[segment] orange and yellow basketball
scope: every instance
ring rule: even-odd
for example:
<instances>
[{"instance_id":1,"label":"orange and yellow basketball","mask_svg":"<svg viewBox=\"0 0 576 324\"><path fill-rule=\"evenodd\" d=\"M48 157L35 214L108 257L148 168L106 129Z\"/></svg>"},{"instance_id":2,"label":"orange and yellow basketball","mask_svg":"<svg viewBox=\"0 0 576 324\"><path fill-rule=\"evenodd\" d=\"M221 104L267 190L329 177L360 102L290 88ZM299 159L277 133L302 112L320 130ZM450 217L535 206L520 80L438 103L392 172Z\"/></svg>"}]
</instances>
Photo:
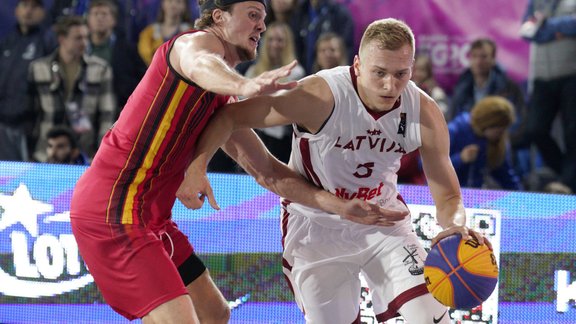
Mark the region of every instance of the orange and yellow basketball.
<instances>
[{"instance_id":1,"label":"orange and yellow basketball","mask_svg":"<svg viewBox=\"0 0 576 324\"><path fill-rule=\"evenodd\" d=\"M476 239L464 240L458 234L444 238L432 247L425 262L424 273L427 288L434 297L443 304L451 308L460 309L468 309L478 306L491 295L497 284L499 271L494 253L485 245L480 245Z\"/></svg>"}]
</instances>

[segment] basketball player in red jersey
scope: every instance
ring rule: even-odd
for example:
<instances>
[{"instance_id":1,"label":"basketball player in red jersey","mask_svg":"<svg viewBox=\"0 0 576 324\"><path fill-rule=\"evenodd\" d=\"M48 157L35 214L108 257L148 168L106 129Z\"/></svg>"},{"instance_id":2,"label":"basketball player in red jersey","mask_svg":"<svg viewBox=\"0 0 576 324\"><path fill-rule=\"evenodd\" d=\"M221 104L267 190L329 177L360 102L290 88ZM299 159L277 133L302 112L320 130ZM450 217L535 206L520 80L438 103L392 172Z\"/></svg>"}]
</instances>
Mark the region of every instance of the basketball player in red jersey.
<instances>
[{"instance_id":1,"label":"basketball player in red jersey","mask_svg":"<svg viewBox=\"0 0 576 324\"><path fill-rule=\"evenodd\" d=\"M176 36L158 49L148 70L123 109L119 119L105 136L91 165L78 182L73 193L70 214L72 228L82 256L107 303L116 311L128 319L141 318L144 323L227 323L231 314L227 302L213 282L206 268L194 253L192 246L171 219L171 210L176 198L176 192L185 175L198 136L215 110L238 96L250 97L293 87L295 83L282 84L277 81L289 74L296 62L251 79L244 78L232 69L240 62L254 59L260 35L264 31L265 0L200 0L201 13L194 30ZM232 139L246 137L247 146L236 146L227 152L244 168L266 180L265 185L275 187L287 197L320 208L322 203L342 207L352 215L366 215L367 219L377 219L381 210L376 206L349 204L314 187L279 162L244 159L250 146L264 149L252 132L239 131ZM395 217L405 217L400 212Z\"/></svg>"},{"instance_id":2,"label":"basketball player in red jersey","mask_svg":"<svg viewBox=\"0 0 576 324\"><path fill-rule=\"evenodd\" d=\"M343 66L321 71L300 81L296 88L271 96L261 96L229 105L216 114L198 142L195 158L187 170L192 176L184 180L179 191L190 196L190 206L196 208L203 205L197 194L205 194L212 205L216 206L206 174L207 161L230 134L246 127L266 127L294 123L294 130L290 167L325 190L345 199L370 201L386 209L408 210L397 188L397 173L402 155L419 149L431 194L436 206L438 223L444 229L432 242L456 233L467 239L474 237L480 242L489 244L480 233L468 228L459 183L449 157L449 136L444 118L436 103L410 80L415 50L414 36L408 25L395 19L381 19L368 26L361 40L359 54L355 57L353 66ZM398 220L383 218L375 226L333 213L309 207L286 199L282 203L283 269L293 289L296 300L308 323L360 323L359 313L360 273L364 276L372 293L373 309L379 322L384 322L401 314L408 323L451 323L446 309L427 290L423 273L426 252L413 230L410 217Z\"/></svg>"}]
</instances>

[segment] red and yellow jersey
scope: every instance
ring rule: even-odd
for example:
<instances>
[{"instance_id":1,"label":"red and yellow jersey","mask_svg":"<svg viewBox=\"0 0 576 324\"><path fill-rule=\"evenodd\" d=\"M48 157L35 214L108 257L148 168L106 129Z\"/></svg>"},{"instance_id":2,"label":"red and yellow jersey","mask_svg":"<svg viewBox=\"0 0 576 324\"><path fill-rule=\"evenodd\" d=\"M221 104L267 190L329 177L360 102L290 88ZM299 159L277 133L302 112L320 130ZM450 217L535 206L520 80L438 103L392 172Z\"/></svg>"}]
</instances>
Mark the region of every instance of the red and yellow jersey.
<instances>
[{"instance_id":1,"label":"red and yellow jersey","mask_svg":"<svg viewBox=\"0 0 576 324\"><path fill-rule=\"evenodd\" d=\"M149 68L122 111L118 120L104 137L90 167L78 182L74 192L71 209L71 217L88 219L118 224L126 224L159 225L170 217L172 207L176 199L175 194L184 176L185 170L189 164L197 139L215 110L223 105L229 100L229 96L224 96L206 91L180 75L170 66L168 57L176 37L159 47Z\"/></svg>"}]
</instances>

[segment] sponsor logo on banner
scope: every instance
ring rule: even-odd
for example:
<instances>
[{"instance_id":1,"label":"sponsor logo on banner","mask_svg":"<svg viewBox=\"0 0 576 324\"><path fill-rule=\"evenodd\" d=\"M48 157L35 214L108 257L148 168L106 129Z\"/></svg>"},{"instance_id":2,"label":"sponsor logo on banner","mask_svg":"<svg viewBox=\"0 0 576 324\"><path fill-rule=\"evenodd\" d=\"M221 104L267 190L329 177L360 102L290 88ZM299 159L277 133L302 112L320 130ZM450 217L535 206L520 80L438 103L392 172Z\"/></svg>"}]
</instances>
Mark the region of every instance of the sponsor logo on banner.
<instances>
[{"instance_id":1,"label":"sponsor logo on banner","mask_svg":"<svg viewBox=\"0 0 576 324\"><path fill-rule=\"evenodd\" d=\"M93 278L88 272L80 257L76 242L71 232L70 225L69 211L53 214L54 206L46 202L33 198L26 184L20 184L11 194L0 193L0 232L2 239L2 253L12 252L12 266L4 264L0 265L0 295L33 298L54 296L80 289L93 282Z\"/></svg>"}]
</instances>

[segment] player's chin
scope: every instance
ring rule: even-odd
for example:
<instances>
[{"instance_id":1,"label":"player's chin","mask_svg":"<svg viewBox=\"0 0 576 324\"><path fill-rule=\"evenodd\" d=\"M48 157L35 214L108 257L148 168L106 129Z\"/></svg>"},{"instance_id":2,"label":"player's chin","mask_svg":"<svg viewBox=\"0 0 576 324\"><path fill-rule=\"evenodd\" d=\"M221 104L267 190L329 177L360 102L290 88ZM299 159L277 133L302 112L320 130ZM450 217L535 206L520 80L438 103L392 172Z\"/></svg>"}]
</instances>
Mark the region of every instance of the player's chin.
<instances>
[{"instance_id":1,"label":"player's chin","mask_svg":"<svg viewBox=\"0 0 576 324\"><path fill-rule=\"evenodd\" d=\"M241 47L239 48L238 49L238 53L241 60L242 61L251 61L257 58L257 48L252 48L254 47L245 48Z\"/></svg>"}]
</instances>

